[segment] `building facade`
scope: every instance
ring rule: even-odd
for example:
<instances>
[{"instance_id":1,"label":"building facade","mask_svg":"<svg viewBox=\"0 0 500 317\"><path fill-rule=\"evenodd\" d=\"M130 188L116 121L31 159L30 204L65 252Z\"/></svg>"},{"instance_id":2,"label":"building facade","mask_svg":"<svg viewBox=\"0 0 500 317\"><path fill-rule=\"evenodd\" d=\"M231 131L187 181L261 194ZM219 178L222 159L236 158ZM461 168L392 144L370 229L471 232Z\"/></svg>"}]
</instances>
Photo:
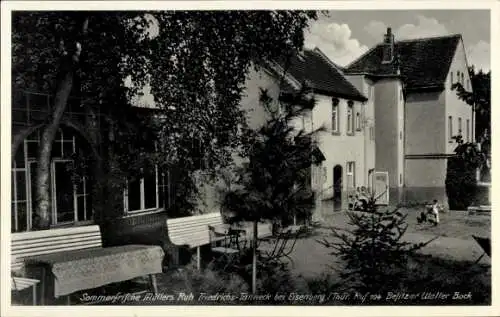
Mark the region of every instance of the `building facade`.
<instances>
[{"instance_id":1,"label":"building facade","mask_svg":"<svg viewBox=\"0 0 500 317\"><path fill-rule=\"evenodd\" d=\"M447 158L454 153L456 144L452 137L460 135L467 141L474 141L474 110L458 97L452 85L459 82L467 90L472 90L464 46L461 35L455 35L399 41L395 40L389 27L383 41L345 68L345 73L351 76L361 76L373 80L375 92L374 100L375 116L376 160L376 170L389 172L389 179L392 201L421 201L437 199L446 204L445 185Z\"/></svg>"},{"instance_id":2,"label":"building facade","mask_svg":"<svg viewBox=\"0 0 500 317\"><path fill-rule=\"evenodd\" d=\"M368 171L375 168L375 155L374 112L373 104L367 96L373 93L371 81L360 77L357 83L344 76L341 69L330 60L318 49L304 51L287 62L270 63L264 67L251 71L247 77L245 94L240 105L247 111L247 120L254 129L266 123L269 111L275 111L280 107L278 103L275 109L263 109L258 100L260 91L264 88L274 100L279 100L280 93L292 90L298 91L305 86L311 89L316 103L313 109L294 121L296 129L308 132L317 131L314 136L322 161L311 168L311 185L318 195L318 210L324 200L333 200L335 209L347 208L348 197L357 187L370 186Z\"/></svg>"}]
</instances>

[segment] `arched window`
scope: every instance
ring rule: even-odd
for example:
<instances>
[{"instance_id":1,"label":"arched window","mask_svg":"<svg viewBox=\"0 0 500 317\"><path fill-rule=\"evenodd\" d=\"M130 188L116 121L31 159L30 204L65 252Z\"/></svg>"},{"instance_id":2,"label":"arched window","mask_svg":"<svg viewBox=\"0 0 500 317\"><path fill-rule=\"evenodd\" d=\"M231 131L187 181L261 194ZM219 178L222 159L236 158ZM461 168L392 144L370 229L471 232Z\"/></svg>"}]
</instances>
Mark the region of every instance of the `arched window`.
<instances>
[{"instance_id":1,"label":"arched window","mask_svg":"<svg viewBox=\"0 0 500 317\"><path fill-rule=\"evenodd\" d=\"M358 112L356 113L355 122L355 127L357 131L360 131L361 129L361 120L360 113Z\"/></svg>"},{"instance_id":2,"label":"arched window","mask_svg":"<svg viewBox=\"0 0 500 317\"><path fill-rule=\"evenodd\" d=\"M88 167L86 155L90 153L85 142L70 128L62 127L57 131L52 147L49 181L51 197L51 217L52 225L81 222L93 219L92 211L91 192ZM37 158L40 141L40 130L35 130L22 143L16 153L12 168L12 232L29 231L32 226L33 212L35 208L35 188L34 184L37 165Z\"/></svg>"}]
</instances>

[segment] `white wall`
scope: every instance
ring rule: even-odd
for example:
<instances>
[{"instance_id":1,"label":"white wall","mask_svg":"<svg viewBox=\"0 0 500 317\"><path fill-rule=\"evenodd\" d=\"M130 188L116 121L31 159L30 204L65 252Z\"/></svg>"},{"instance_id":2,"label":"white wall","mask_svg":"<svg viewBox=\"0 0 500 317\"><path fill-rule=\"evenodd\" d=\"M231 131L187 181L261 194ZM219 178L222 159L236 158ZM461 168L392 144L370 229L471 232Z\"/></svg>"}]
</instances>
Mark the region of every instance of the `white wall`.
<instances>
[{"instance_id":1,"label":"white wall","mask_svg":"<svg viewBox=\"0 0 500 317\"><path fill-rule=\"evenodd\" d=\"M468 119L470 123L470 141L472 141L472 133L475 129L472 125L472 111L471 106L467 105L464 101L460 100L457 95L455 90L451 90L451 77L450 73L453 72L453 81L457 83L457 71L458 71L464 74L464 87L466 88L467 83L470 79L467 68L465 51L462 43L460 40L456 52L452 62L450 68L445 85L446 87L445 93L446 109L446 134L445 138L447 144L446 149L446 154L452 154L457 144L449 139L449 121L448 117L452 116L452 127L453 135L459 135L458 118L462 118L462 136L466 139L466 125Z\"/></svg>"},{"instance_id":2,"label":"white wall","mask_svg":"<svg viewBox=\"0 0 500 317\"><path fill-rule=\"evenodd\" d=\"M319 146L326 158L323 164L325 177L323 187L323 198L327 199L332 197L333 193L333 169L335 165L341 165L343 170L343 189L347 192L347 162L355 162L355 170L354 174L355 180L355 186L367 186L365 174L364 155L364 131L354 129L354 135L347 135L347 114L348 100L339 98L339 106L338 111L339 119L339 135L332 134L332 97L321 95L316 95L317 103L312 114L314 129L324 127L326 131L318 133L318 140ZM363 118L364 106L361 102L355 101L353 107L353 114L355 117L357 112Z\"/></svg>"}]
</instances>

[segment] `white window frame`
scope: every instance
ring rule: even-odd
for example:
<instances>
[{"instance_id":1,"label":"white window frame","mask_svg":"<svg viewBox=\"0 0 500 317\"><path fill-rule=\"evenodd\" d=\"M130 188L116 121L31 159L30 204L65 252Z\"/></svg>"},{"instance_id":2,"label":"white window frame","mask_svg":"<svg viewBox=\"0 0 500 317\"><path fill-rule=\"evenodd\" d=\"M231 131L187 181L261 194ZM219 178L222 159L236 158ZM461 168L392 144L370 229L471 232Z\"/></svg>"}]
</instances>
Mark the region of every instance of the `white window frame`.
<instances>
[{"instance_id":1,"label":"white window frame","mask_svg":"<svg viewBox=\"0 0 500 317\"><path fill-rule=\"evenodd\" d=\"M18 204L26 203L26 230L30 231L31 225L31 205L29 187L30 179L29 179L27 163L27 145L23 142L22 146L24 151L24 167L17 167L14 159L13 162L13 166L11 169L11 173L13 188L11 188L12 193L11 195L12 199L11 208L13 203L15 209L10 211L14 213L15 226L14 227L14 232L19 232L19 225ZM18 195L17 173L24 173L25 177L25 200L18 200ZM12 222L12 218L10 221Z\"/></svg>"},{"instance_id":2,"label":"white window frame","mask_svg":"<svg viewBox=\"0 0 500 317\"><path fill-rule=\"evenodd\" d=\"M466 138L467 142L470 142L470 119L466 119Z\"/></svg>"},{"instance_id":3,"label":"white window frame","mask_svg":"<svg viewBox=\"0 0 500 317\"><path fill-rule=\"evenodd\" d=\"M353 135L354 133L354 114L353 107L354 109L354 104L352 101L348 101L347 106L346 116L347 120L346 125L346 131L347 135Z\"/></svg>"},{"instance_id":4,"label":"white window frame","mask_svg":"<svg viewBox=\"0 0 500 317\"><path fill-rule=\"evenodd\" d=\"M448 116L448 127L449 141L452 142L453 132L453 121L452 116Z\"/></svg>"},{"instance_id":5,"label":"white window frame","mask_svg":"<svg viewBox=\"0 0 500 317\"><path fill-rule=\"evenodd\" d=\"M87 200L84 201L84 220L78 220L78 203L77 198L83 195L77 194L76 185L73 185L74 213L74 220L66 222L57 223L57 207L55 203L56 196L54 194L56 189L54 167L55 162L73 162L73 160L62 157L64 153L63 148L66 144L71 143L73 153L76 153L76 137L73 135L70 140L65 140L61 128L61 138L54 141L61 142L60 155L51 158L50 186L52 207L50 211L52 216L51 222L51 226L63 225L72 223L79 224L91 223L94 219L87 219ZM40 143L40 137L39 130L33 133L37 133L37 140L29 139L23 140L23 144L25 153L24 161L25 159L27 198L27 231L32 230L33 203L32 201L33 185L31 181L32 175L35 171L31 168L31 163L37 163L36 158L32 158L28 157L28 143ZM84 176L83 185L84 196L90 196L90 193L86 193L86 184L87 180ZM17 210L14 209L15 217L17 217Z\"/></svg>"},{"instance_id":6,"label":"white window frame","mask_svg":"<svg viewBox=\"0 0 500 317\"><path fill-rule=\"evenodd\" d=\"M352 188L347 188L350 189L354 189L356 188L355 171L355 161L350 161L346 162L346 178L348 186L349 184L349 180L350 176L352 179L352 181L350 185L352 185Z\"/></svg>"},{"instance_id":7,"label":"white window frame","mask_svg":"<svg viewBox=\"0 0 500 317\"><path fill-rule=\"evenodd\" d=\"M355 127L356 131L361 131L362 128L361 123L361 114L360 112L356 112L355 119Z\"/></svg>"},{"instance_id":8,"label":"white window frame","mask_svg":"<svg viewBox=\"0 0 500 317\"><path fill-rule=\"evenodd\" d=\"M123 196L124 214L136 214L160 209L159 202L159 184L158 171L158 167L159 166L155 165L155 186L156 196L155 201L156 199L155 207L145 208L145 195L144 182L144 178L140 178L140 209L136 210L129 210L129 203L128 199L129 193L129 184L127 179L125 188L123 192Z\"/></svg>"},{"instance_id":9,"label":"white window frame","mask_svg":"<svg viewBox=\"0 0 500 317\"><path fill-rule=\"evenodd\" d=\"M332 127L331 127L333 135L334 134L339 134L340 132L340 126L339 103L340 103L338 99L334 98L332 100L332 114L331 118L332 122Z\"/></svg>"},{"instance_id":10,"label":"white window frame","mask_svg":"<svg viewBox=\"0 0 500 317\"><path fill-rule=\"evenodd\" d=\"M76 185L73 185L73 220L71 221L58 222L57 217L57 207L56 194L57 190L55 165L57 163L64 163L73 162L72 160L66 159L51 159L51 177L52 193L51 197L52 203L52 224L57 225L75 223L79 222L78 219L77 207L76 192Z\"/></svg>"}]
</instances>

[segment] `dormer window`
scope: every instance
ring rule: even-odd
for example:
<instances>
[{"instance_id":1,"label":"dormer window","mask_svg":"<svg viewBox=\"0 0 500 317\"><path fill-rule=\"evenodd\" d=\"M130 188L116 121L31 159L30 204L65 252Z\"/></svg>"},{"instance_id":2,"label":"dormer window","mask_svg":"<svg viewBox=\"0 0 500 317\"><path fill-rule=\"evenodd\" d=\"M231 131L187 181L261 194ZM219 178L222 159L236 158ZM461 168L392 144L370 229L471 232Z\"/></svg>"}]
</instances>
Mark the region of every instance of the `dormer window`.
<instances>
[{"instance_id":1,"label":"dormer window","mask_svg":"<svg viewBox=\"0 0 500 317\"><path fill-rule=\"evenodd\" d=\"M454 75L453 77L454 73L452 72L450 72L450 87L452 87L454 83Z\"/></svg>"}]
</instances>

